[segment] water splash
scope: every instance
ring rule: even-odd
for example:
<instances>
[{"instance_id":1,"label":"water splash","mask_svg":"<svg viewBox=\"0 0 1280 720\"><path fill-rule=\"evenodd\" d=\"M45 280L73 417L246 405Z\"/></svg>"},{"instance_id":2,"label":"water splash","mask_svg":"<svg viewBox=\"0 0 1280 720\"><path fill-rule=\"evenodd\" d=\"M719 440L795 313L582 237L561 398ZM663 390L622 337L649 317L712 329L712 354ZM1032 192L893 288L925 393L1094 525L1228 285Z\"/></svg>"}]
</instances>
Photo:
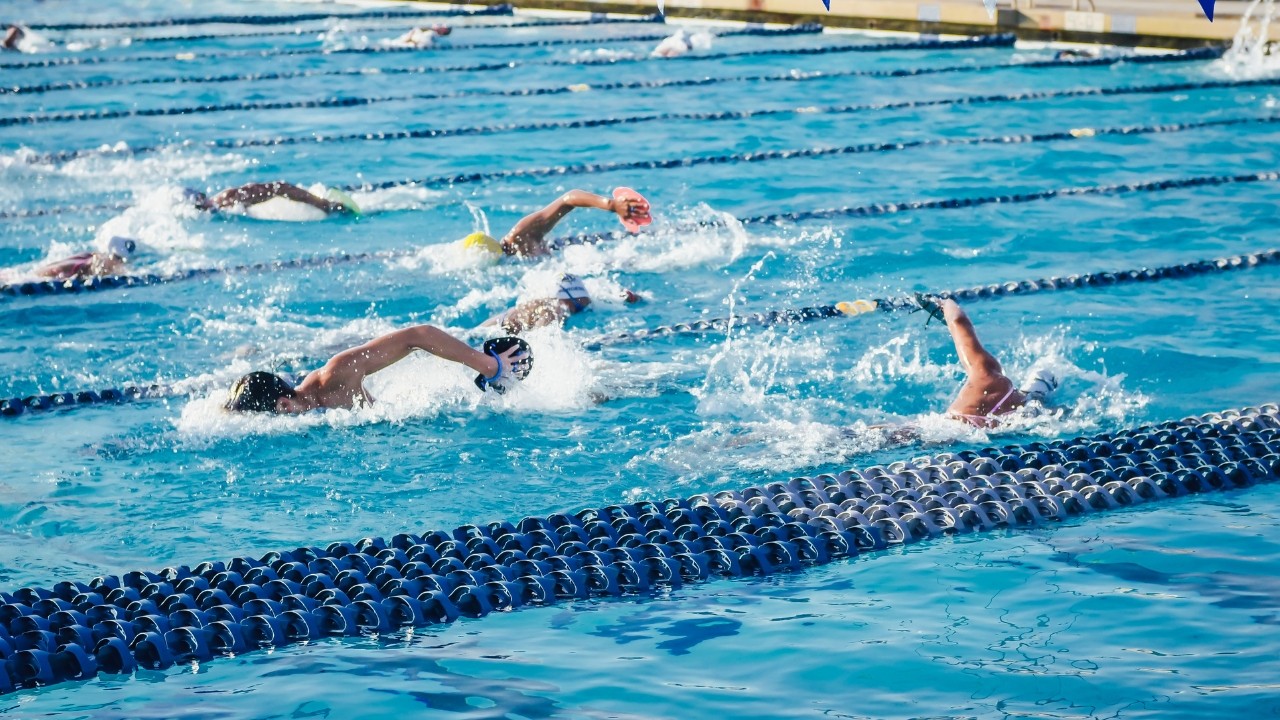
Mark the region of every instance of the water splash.
<instances>
[{"instance_id":1,"label":"water splash","mask_svg":"<svg viewBox=\"0 0 1280 720\"><path fill-rule=\"evenodd\" d=\"M1275 44L1270 40L1270 28L1274 15L1274 0L1253 0L1241 18L1240 26L1229 50L1214 65L1231 78L1248 79L1272 75L1280 70L1280 57L1270 53Z\"/></svg>"}]
</instances>

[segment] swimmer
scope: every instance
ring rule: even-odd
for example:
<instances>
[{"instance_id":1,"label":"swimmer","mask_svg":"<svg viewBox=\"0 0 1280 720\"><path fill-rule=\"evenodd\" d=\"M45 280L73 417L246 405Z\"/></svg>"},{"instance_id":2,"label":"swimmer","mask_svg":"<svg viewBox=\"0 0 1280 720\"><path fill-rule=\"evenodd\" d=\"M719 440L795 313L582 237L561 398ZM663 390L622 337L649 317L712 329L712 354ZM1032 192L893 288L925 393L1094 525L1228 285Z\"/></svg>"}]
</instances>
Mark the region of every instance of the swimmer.
<instances>
[{"instance_id":1,"label":"swimmer","mask_svg":"<svg viewBox=\"0 0 1280 720\"><path fill-rule=\"evenodd\" d=\"M8 27L0 43L0 50L11 51L20 51L19 45L26 36L27 32L24 28L15 24Z\"/></svg>"},{"instance_id":2,"label":"swimmer","mask_svg":"<svg viewBox=\"0 0 1280 720\"><path fill-rule=\"evenodd\" d=\"M1000 417L1013 412L1033 401L1043 403L1057 386L1057 380L1048 371L1041 371L1025 389L1018 389L1017 384L1004 374L1001 364L978 340L972 321L954 300L948 299L942 302L940 309L956 348L962 366L968 375L959 393L948 409L948 414L954 418L981 428L991 428L1000 425ZM927 309L935 316L939 306L926 298L921 298Z\"/></svg>"},{"instance_id":3,"label":"swimmer","mask_svg":"<svg viewBox=\"0 0 1280 720\"><path fill-rule=\"evenodd\" d=\"M114 275L132 258L137 249L137 243L131 239L120 237L114 237L109 240L106 252L86 252L42 266L35 271L36 275L47 278L63 280L101 276Z\"/></svg>"},{"instance_id":4,"label":"swimmer","mask_svg":"<svg viewBox=\"0 0 1280 720\"><path fill-rule=\"evenodd\" d=\"M1094 59L1100 57L1101 53L1097 49L1089 48L1068 48L1056 52L1054 56L1054 60Z\"/></svg>"},{"instance_id":5,"label":"swimmer","mask_svg":"<svg viewBox=\"0 0 1280 720\"><path fill-rule=\"evenodd\" d=\"M450 35L452 30L448 25L438 24L430 27L416 27L396 38L385 43L390 46L424 49L432 47L438 38Z\"/></svg>"},{"instance_id":6,"label":"swimmer","mask_svg":"<svg viewBox=\"0 0 1280 720\"><path fill-rule=\"evenodd\" d=\"M325 214L359 214L359 209L341 191L329 190L330 197L321 197L302 188L283 181L265 183L250 183L221 191L211 198L204 192L191 188L184 189L184 198L199 210L210 212L225 210L240 210L252 215L253 208L278 198L318 209Z\"/></svg>"},{"instance_id":7,"label":"swimmer","mask_svg":"<svg viewBox=\"0 0 1280 720\"><path fill-rule=\"evenodd\" d=\"M502 330L516 336L524 331L555 324L561 324L569 317L585 310L591 303L591 299L581 280L575 275L566 273L560 277L555 297L538 299L525 302L485 321L482 326L499 326ZM628 303L638 303L642 297L630 290L623 290L623 300Z\"/></svg>"},{"instance_id":8,"label":"swimmer","mask_svg":"<svg viewBox=\"0 0 1280 720\"><path fill-rule=\"evenodd\" d=\"M487 341L482 351L475 349L434 326L419 325L389 333L356 347L338 353L319 369L310 373L295 387L278 375L262 371L250 373L240 378L233 386L223 409L234 412L270 412L278 414L298 414L321 408L349 408L371 405L374 401L364 388L364 378L397 363L418 349L479 372L475 382L482 391L490 387L500 394L528 374L532 364L532 357L527 344L516 338L503 338Z\"/></svg>"},{"instance_id":9,"label":"swimmer","mask_svg":"<svg viewBox=\"0 0 1280 720\"><path fill-rule=\"evenodd\" d=\"M562 219L576 208L594 208L615 213L626 228L634 233L639 226L648 225L651 221L649 203L638 193L628 188L619 187L614 190L612 196L608 198L577 189L569 191L542 209L523 218L499 241L482 233L473 233L462 240L464 247L478 249L496 256L507 255L521 257L535 257L549 254L550 250L546 242L546 236Z\"/></svg>"},{"instance_id":10,"label":"swimmer","mask_svg":"<svg viewBox=\"0 0 1280 720\"><path fill-rule=\"evenodd\" d=\"M705 32L690 33L683 29L679 29L675 34L664 39L659 44L651 53L651 57L669 58L678 57L695 50L706 50L711 48L713 36L709 33Z\"/></svg>"},{"instance_id":11,"label":"swimmer","mask_svg":"<svg viewBox=\"0 0 1280 720\"><path fill-rule=\"evenodd\" d=\"M999 361L979 341L973 323L956 302L948 299L938 303L924 295L918 295L915 301L935 319L944 320L954 342L961 364L968 376L947 411L948 417L980 428L989 429L999 426L1002 417L1030 404L1045 405L1058 385L1056 377L1048 370L1040 370L1021 389L1005 374ZM920 428L913 425L872 425L871 429L885 431L890 444L903 444L920 439Z\"/></svg>"}]
</instances>

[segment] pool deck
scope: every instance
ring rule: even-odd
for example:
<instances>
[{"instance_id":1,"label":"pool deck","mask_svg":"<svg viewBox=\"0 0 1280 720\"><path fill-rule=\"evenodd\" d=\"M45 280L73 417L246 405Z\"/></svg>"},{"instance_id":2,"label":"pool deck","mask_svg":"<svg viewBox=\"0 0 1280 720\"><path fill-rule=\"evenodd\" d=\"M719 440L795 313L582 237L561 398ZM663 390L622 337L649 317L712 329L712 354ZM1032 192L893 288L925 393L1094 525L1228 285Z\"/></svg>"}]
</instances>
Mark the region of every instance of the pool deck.
<instances>
[{"instance_id":1,"label":"pool deck","mask_svg":"<svg viewBox=\"0 0 1280 720\"><path fill-rule=\"evenodd\" d=\"M1022 40L1054 41L1176 48L1227 44L1236 33L1248 3L1235 0L1218 0L1213 23L1208 21L1196 0L1000 0L995 15L990 17L980 0L953 0L949 2L916 2L909 0L831 0L830 12L825 11L820 0L665 0L667 16L709 18L757 22L821 22L825 26L941 34L981 34L1013 32ZM657 0L518 0L518 8L619 13L657 13ZM1280 22L1270 28L1269 39L1280 40ZM477 0L477 4L496 4L507 0Z\"/></svg>"}]
</instances>

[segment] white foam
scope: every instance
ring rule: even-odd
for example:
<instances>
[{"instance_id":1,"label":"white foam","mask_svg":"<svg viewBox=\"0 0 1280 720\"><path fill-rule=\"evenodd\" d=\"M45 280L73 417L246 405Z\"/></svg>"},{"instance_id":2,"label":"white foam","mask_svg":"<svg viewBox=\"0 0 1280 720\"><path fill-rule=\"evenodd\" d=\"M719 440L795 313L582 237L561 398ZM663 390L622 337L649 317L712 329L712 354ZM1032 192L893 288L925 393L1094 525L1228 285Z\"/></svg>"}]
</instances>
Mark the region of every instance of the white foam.
<instances>
[{"instance_id":1,"label":"white foam","mask_svg":"<svg viewBox=\"0 0 1280 720\"><path fill-rule=\"evenodd\" d=\"M227 368L188 381L184 388L203 388L200 396L185 405L175 425L180 434L191 440L202 441L255 434L295 434L318 426L343 427L435 417L449 411L474 412L482 405L493 412L517 414L572 411L587 408L595 402L595 377L590 358L576 342L558 330L545 329L528 333L525 337L534 349L535 366L527 379L503 395L479 392L473 383L474 371L419 352L366 379L365 388L376 401L370 406L319 411L293 416L278 416L267 413L230 414L221 408L233 379L257 367L246 359L235 359Z\"/></svg>"},{"instance_id":2,"label":"white foam","mask_svg":"<svg viewBox=\"0 0 1280 720\"><path fill-rule=\"evenodd\" d=\"M1212 65L1215 70L1232 78L1249 79L1273 76L1280 70L1280 56L1272 52L1273 44L1269 41L1270 25L1274 17L1274 0L1253 0L1242 15L1239 28L1228 51Z\"/></svg>"}]
</instances>

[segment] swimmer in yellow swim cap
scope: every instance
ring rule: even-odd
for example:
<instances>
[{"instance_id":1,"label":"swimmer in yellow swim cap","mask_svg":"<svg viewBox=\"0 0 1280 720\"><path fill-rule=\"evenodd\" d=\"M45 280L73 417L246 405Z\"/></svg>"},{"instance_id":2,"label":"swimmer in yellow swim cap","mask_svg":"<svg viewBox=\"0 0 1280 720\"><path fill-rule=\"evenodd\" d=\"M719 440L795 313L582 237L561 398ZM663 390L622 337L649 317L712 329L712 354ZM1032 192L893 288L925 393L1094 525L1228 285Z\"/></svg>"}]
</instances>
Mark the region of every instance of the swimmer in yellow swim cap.
<instances>
[{"instance_id":1,"label":"swimmer in yellow swim cap","mask_svg":"<svg viewBox=\"0 0 1280 720\"><path fill-rule=\"evenodd\" d=\"M542 209L524 217L499 241L483 233L473 233L462 240L464 247L479 249L497 256L506 255L521 257L541 256L550 253L545 237L561 220L576 208L593 208L613 212L630 232L635 232L639 226L651 224L650 204L637 192L628 188L620 187L614 190L611 198L576 189L569 191Z\"/></svg>"},{"instance_id":2,"label":"swimmer in yellow swim cap","mask_svg":"<svg viewBox=\"0 0 1280 720\"><path fill-rule=\"evenodd\" d=\"M461 242L464 249L474 252L482 254L489 257L496 262L504 254L502 244L492 237L482 232L475 232L466 236Z\"/></svg>"}]
</instances>

